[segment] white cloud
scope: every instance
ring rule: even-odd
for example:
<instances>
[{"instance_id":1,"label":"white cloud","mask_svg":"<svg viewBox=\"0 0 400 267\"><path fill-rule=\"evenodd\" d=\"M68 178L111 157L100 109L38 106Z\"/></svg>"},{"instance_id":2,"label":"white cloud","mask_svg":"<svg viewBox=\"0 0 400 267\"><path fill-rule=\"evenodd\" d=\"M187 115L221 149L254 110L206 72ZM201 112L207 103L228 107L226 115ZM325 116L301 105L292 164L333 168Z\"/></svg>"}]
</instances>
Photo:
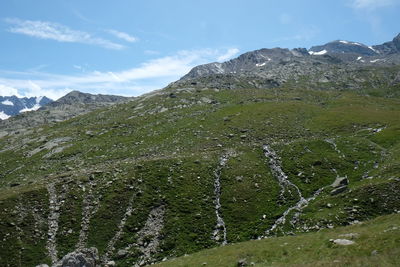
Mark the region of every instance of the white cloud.
<instances>
[{"instance_id":1,"label":"white cloud","mask_svg":"<svg viewBox=\"0 0 400 267\"><path fill-rule=\"evenodd\" d=\"M0 71L0 84L5 88L19 88L15 92L25 96L39 96L44 95L53 99L57 99L70 91L75 90L91 93L116 94L125 95L139 95L157 89L164 87L169 83L178 79L190 71L194 66L223 59L227 59L240 52L235 47L224 51L209 49L186 51L188 50L180 51L173 55L153 59L143 63L137 67L125 70L117 71L95 71L82 73L75 75L60 75L41 72L24 73L5 71Z\"/></svg>"},{"instance_id":2,"label":"white cloud","mask_svg":"<svg viewBox=\"0 0 400 267\"><path fill-rule=\"evenodd\" d=\"M13 33L22 34L38 38L55 40L61 42L79 43L95 45L105 48L110 49L119 50L124 48L124 46L120 44L115 43L105 39L92 36L91 34L83 31L73 30L66 26L57 23L42 21L21 20L16 18L8 18L4 21L12 25L8 30Z\"/></svg>"},{"instance_id":3,"label":"white cloud","mask_svg":"<svg viewBox=\"0 0 400 267\"><path fill-rule=\"evenodd\" d=\"M239 53L239 49L235 48L230 48L232 49L228 49L228 51L224 54L222 55L217 58L217 61L221 62L226 61L230 59L234 56Z\"/></svg>"},{"instance_id":4,"label":"white cloud","mask_svg":"<svg viewBox=\"0 0 400 267\"><path fill-rule=\"evenodd\" d=\"M10 96L14 95L19 96L18 91L17 89L10 86L4 85L5 84L0 84L0 96Z\"/></svg>"},{"instance_id":5,"label":"white cloud","mask_svg":"<svg viewBox=\"0 0 400 267\"><path fill-rule=\"evenodd\" d=\"M111 29L109 30L107 30L107 32L113 35L118 38L131 43L139 41L137 40L139 39L133 36L127 33L118 31Z\"/></svg>"},{"instance_id":6,"label":"white cloud","mask_svg":"<svg viewBox=\"0 0 400 267\"><path fill-rule=\"evenodd\" d=\"M351 0L351 4L353 8L358 9L364 9L371 10L383 7L386 7L394 5L398 3L400 1L396 0Z\"/></svg>"}]
</instances>

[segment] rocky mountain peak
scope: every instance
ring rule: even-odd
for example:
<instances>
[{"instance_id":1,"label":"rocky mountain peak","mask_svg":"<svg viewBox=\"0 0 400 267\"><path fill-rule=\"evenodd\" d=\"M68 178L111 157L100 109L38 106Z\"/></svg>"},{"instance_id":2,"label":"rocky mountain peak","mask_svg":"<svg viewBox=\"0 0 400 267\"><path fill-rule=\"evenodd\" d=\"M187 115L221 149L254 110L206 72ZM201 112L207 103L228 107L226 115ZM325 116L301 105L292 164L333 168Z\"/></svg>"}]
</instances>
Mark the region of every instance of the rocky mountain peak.
<instances>
[{"instance_id":1,"label":"rocky mountain peak","mask_svg":"<svg viewBox=\"0 0 400 267\"><path fill-rule=\"evenodd\" d=\"M309 49L310 54L314 54L337 53L351 53L366 56L372 56L377 54L377 53L373 48L357 42L354 42L342 40L337 40L328 43L324 45L314 46Z\"/></svg>"},{"instance_id":2,"label":"rocky mountain peak","mask_svg":"<svg viewBox=\"0 0 400 267\"><path fill-rule=\"evenodd\" d=\"M238 57L222 63L216 62L198 66L194 68L180 80L170 85L170 87L186 84L185 86L194 85L199 85L207 87L211 87L215 86L227 88L235 88L244 84L243 81L249 85L259 87L265 87L275 86L284 83L289 80L305 75L317 77L321 71L329 72L329 69L335 65L340 64L356 68L380 64L391 64L400 62L400 33L391 41L380 45L370 46L357 42L342 40L336 40L323 45L313 46L308 50L304 48L296 48L291 50L283 48L273 48L269 49L265 48L245 53ZM220 80L217 84L215 80Z\"/></svg>"},{"instance_id":3,"label":"rocky mountain peak","mask_svg":"<svg viewBox=\"0 0 400 267\"><path fill-rule=\"evenodd\" d=\"M95 94L97 95L82 92L74 90L57 100L50 104L50 106L54 106L52 107L63 105L84 104L109 103L115 103L124 101L128 98L121 96L109 95Z\"/></svg>"}]
</instances>

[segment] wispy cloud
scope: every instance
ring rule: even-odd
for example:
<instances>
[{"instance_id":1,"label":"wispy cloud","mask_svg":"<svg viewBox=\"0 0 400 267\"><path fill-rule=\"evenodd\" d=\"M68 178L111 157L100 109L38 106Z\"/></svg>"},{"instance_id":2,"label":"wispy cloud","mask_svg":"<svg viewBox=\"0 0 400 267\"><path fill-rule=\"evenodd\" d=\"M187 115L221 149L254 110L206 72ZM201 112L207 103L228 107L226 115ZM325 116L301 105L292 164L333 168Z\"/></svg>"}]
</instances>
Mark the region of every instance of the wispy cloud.
<instances>
[{"instance_id":1,"label":"wispy cloud","mask_svg":"<svg viewBox=\"0 0 400 267\"><path fill-rule=\"evenodd\" d=\"M119 50L124 48L124 46L120 44L102 38L96 37L88 33L83 31L73 30L66 26L57 23L44 21L21 20L16 18L6 18L5 22L12 25L8 30L9 32L16 33L38 38L55 40L59 42L80 43L94 45L109 49Z\"/></svg>"},{"instance_id":2,"label":"wispy cloud","mask_svg":"<svg viewBox=\"0 0 400 267\"><path fill-rule=\"evenodd\" d=\"M229 48L227 52L226 50L226 53L218 57L217 60L218 61L220 62L228 60L235 56L235 55L239 53L239 49L235 48L230 48L230 50Z\"/></svg>"},{"instance_id":3,"label":"wispy cloud","mask_svg":"<svg viewBox=\"0 0 400 267\"><path fill-rule=\"evenodd\" d=\"M366 21L370 25L372 33L375 35L382 35L385 31L382 25L382 15L381 11L385 8L392 8L395 6L400 4L400 0L348 0L348 6L352 8L360 18L362 20Z\"/></svg>"},{"instance_id":4,"label":"wispy cloud","mask_svg":"<svg viewBox=\"0 0 400 267\"><path fill-rule=\"evenodd\" d=\"M139 39L127 33L111 29L107 30L105 30L109 33L113 35L118 38L131 43L139 41L137 40Z\"/></svg>"},{"instance_id":5,"label":"wispy cloud","mask_svg":"<svg viewBox=\"0 0 400 267\"><path fill-rule=\"evenodd\" d=\"M399 3L399 1L397 0L351 0L351 6L356 9L362 9L373 10L379 8L392 6Z\"/></svg>"},{"instance_id":6,"label":"wispy cloud","mask_svg":"<svg viewBox=\"0 0 400 267\"><path fill-rule=\"evenodd\" d=\"M125 70L115 71L97 71L87 72L75 75L60 75L42 72L43 73L25 73L5 71L0 71L0 85L7 89L10 92L15 92L9 88L18 88L17 93L24 96L39 95L45 95L51 98L56 99L60 97L69 91L76 90L93 93L115 94L128 95L139 95L165 86L169 83L178 79L188 72L192 68L197 65L224 59L228 59L240 51L236 48L232 48L227 50L204 49L202 50L180 51L172 55L153 59L143 63L137 67Z\"/></svg>"}]
</instances>

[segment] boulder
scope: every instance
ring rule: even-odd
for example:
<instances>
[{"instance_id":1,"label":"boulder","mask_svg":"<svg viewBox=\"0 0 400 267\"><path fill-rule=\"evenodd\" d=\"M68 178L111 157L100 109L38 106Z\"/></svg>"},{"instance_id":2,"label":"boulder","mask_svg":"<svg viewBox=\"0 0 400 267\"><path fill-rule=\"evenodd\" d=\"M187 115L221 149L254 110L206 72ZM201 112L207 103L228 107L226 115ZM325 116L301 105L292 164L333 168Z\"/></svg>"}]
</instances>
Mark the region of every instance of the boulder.
<instances>
[{"instance_id":1,"label":"boulder","mask_svg":"<svg viewBox=\"0 0 400 267\"><path fill-rule=\"evenodd\" d=\"M337 188L342 186L346 186L350 183L349 182L347 177L337 177L335 181L334 182L331 186L334 188Z\"/></svg>"},{"instance_id":2,"label":"boulder","mask_svg":"<svg viewBox=\"0 0 400 267\"><path fill-rule=\"evenodd\" d=\"M329 193L332 195L336 195L341 193L347 190L347 186L345 185L334 189Z\"/></svg>"},{"instance_id":3,"label":"boulder","mask_svg":"<svg viewBox=\"0 0 400 267\"><path fill-rule=\"evenodd\" d=\"M53 266L55 267L93 267L98 266L99 262L98 251L97 249L92 247L92 248L79 249L66 255L58 262Z\"/></svg>"},{"instance_id":4,"label":"boulder","mask_svg":"<svg viewBox=\"0 0 400 267\"><path fill-rule=\"evenodd\" d=\"M351 245L355 244L355 242L347 239L336 239L331 241L334 242L332 243L339 245L345 245L343 246Z\"/></svg>"}]
</instances>

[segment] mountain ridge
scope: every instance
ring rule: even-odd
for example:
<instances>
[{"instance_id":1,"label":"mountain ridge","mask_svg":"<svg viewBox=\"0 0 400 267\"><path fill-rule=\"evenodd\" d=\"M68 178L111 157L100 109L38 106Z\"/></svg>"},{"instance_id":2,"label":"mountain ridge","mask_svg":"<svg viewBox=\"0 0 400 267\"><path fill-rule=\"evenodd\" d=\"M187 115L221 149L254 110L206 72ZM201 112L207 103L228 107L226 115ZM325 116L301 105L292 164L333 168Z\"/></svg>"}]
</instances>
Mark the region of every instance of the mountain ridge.
<instances>
[{"instance_id":1,"label":"mountain ridge","mask_svg":"<svg viewBox=\"0 0 400 267\"><path fill-rule=\"evenodd\" d=\"M305 75L303 74L312 75L312 72L302 71L296 68L284 70L286 78L281 79L275 70L289 64L308 69L312 68L315 69L318 63L323 67L328 64L327 70L332 66L340 64L347 68L354 68L368 67L377 64L389 66L400 62L400 33L392 41L376 46L369 46L359 43L338 40L319 46L313 46L308 50L304 48L296 48L291 50L284 48L261 49L244 53L238 57L222 63L216 62L197 66L192 69L178 81L170 84L172 86L202 78L212 75L241 75L245 76L247 72L259 77L274 80L279 84L294 76ZM280 68L279 72L283 72Z\"/></svg>"}]
</instances>

